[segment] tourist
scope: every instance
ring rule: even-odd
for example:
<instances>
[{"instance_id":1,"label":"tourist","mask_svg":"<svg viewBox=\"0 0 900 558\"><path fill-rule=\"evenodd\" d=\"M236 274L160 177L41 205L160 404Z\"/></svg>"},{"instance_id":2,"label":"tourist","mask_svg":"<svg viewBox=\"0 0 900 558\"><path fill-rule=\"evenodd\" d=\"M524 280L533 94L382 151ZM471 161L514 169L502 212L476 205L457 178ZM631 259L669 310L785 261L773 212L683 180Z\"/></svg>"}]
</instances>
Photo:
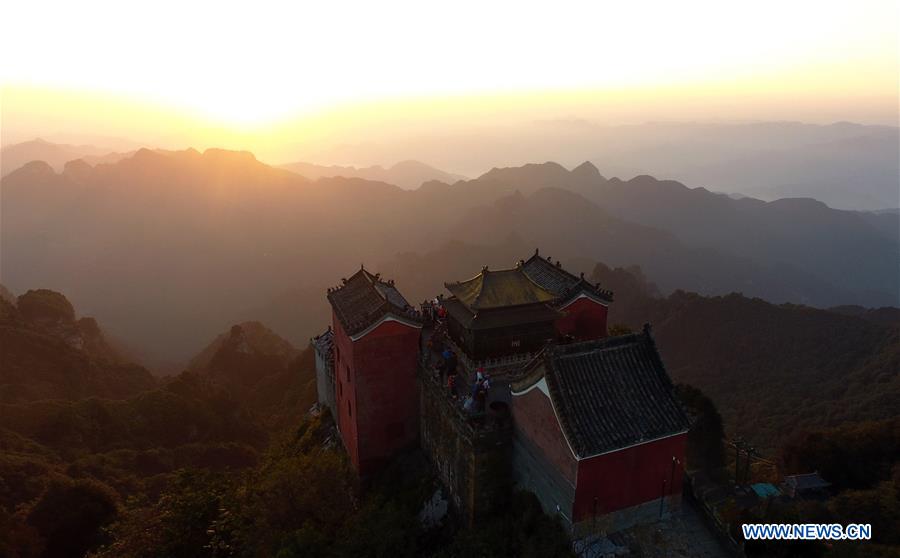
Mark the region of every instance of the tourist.
<instances>
[{"instance_id":1,"label":"tourist","mask_svg":"<svg viewBox=\"0 0 900 558\"><path fill-rule=\"evenodd\" d=\"M487 392L485 388L483 381L482 383L476 384L475 394L475 398L477 403L477 409L482 413L485 409L487 396Z\"/></svg>"},{"instance_id":2,"label":"tourist","mask_svg":"<svg viewBox=\"0 0 900 558\"><path fill-rule=\"evenodd\" d=\"M441 354L442 360L440 364L441 375L442 381L445 376L451 374L451 363L455 369L455 364L453 364L453 358L454 356L452 352L449 348L445 348Z\"/></svg>"},{"instance_id":3,"label":"tourist","mask_svg":"<svg viewBox=\"0 0 900 558\"><path fill-rule=\"evenodd\" d=\"M446 360L447 374L455 374L457 369L458 362L458 358L456 354L451 350L449 350L449 356Z\"/></svg>"},{"instance_id":4,"label":"tourist","mask_svg":"<svg viewBox=\"0 0 900 558\"><path fill-rule=\"evenodd\" d=\"M457 376L455 372L448 374L447 386L451 396L454 400L457 399L457 395L456 382Z\"/></svg>"},{"instance_id":5,"label":"tourist","mask_svg":"<svg viewBox=\"0 0 900 558\"><path fill-rule=\"evenodd\" d=\"M474 408L475 403L473 397L467 395L463 402L463 410L468 413L474 413L475 409Z\"/></svg>"}]
</instances>

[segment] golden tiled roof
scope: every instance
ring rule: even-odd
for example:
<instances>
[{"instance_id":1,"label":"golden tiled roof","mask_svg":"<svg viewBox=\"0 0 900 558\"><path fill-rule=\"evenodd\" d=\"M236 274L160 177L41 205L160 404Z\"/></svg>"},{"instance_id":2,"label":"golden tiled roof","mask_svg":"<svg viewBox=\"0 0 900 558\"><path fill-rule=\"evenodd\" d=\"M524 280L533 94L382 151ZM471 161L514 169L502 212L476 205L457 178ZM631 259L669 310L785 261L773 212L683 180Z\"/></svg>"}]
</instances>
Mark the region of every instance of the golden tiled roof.
<instances>
[{"instance_id":1,"label":"golden tiled roof","mask_svg":"<svg viewBox=\"0 0 900 558\"><path fill-rule=\"evenodd\" d=\"M557 296L534 282L519 268L491 271L485 267L480 274L466 281L445 284L446 288L463 304L472 311L551 302L555 300Z\"/></svg>"}]
</instances>

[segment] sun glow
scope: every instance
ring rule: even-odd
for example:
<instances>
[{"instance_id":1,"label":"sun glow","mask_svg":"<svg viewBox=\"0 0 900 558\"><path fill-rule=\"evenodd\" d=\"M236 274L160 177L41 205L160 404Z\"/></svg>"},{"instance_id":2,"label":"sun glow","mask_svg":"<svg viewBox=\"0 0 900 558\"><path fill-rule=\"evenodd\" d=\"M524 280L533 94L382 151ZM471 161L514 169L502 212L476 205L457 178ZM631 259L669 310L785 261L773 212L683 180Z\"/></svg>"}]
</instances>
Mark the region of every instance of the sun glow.
<instances>
[{"instance_id":1,"label":"sun glow","mask_svg":"<svg viewBox=\"0 0 900 558\"><path fill-rule=\"evenodd\" d=\"M4 117L16 129L33 130L91 119L93 129L114 128L125 119L165 136L225 134L226 138L265 134L301 121L307 135L314 138L323 128L376 120L400 124L412 114L468 115L480 117L570 115L608 116L631 104L632 115L659 117L653 107L674 100L720 108L708 117L727 118L752 102L770 106L800 98L806 106L843 101L848 109L873 99L892 108L876 117L883 120L897 114L897 4L893 2L763 2L740 4L711 1L676 3L566 2L549 10L545 4L461 2L449 6L425 2L235 3L162 1L138 10L128 3L92 0L78 3L18 2L4 6L3 53ZM681 104L668 118L686 117Z\"/></svg>"}]
</instances>

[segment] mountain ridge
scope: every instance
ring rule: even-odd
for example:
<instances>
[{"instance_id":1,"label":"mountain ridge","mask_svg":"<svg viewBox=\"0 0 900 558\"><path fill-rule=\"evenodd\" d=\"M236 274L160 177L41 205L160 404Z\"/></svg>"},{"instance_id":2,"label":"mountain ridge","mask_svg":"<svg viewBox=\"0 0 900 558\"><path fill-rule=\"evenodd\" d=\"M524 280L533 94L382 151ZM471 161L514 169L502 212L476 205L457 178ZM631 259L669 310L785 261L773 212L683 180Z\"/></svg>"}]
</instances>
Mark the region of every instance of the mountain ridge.
<instances>
[{"instance_id":1,"label":"mountain ridge","mask_svg":"<svg viewBox=\"0 0 900 558\"><path fill-rule=\"evenodd\" d=\"M335 165L327 166L304 162L298 162L279 165L279 167L289 170L312 180L337 177L352 178L360 178L373 181L392 184L406 190L412 190L418 188L424 183L435 180L451 183L466 179L464 176L446 172L421 162L413 160L403 160L387 168L377 165L366 167L343 166Z\"/></svg>"},{"instance_id":2,"label":"mountain ridge","mask_svg":"<svg viewBox=\"0 0 900 558\"><path fill-rule=\"evenodd\" d=\"M173 152L142 150L115 163L89 167L76 162L59 173L44 163L31 163L2 179L3 282L17 291L39 283L67 293L78 305L86 307L127 344L170 360L187 360L195 347L226 325L259 318L285 331L283 312L271 303L289 292L301 293L307 314L290 322L291 341L300 342L316 332L328 311L320 292L361 262L373 265L389 262L399 253L426 253L455 239L484 245L517 235L528 252L538 245L561 258L587 257L617 266L642 265L666 293L679 288L717 295L737 290L778 302L788 301L827 306L850 304L869 306L896 305L890 292L897 273L888 269L895 255L887 238L896 214L872 215L830 209L817 203L771 203L749 199L738 200L678 183L640 175L627 181L602 176L593 164L569 170L555 163L493 169L476 179L449 184L432 181L413 191L358 178L320 178L314 181L258 161L252 154L213 149ZM846 261L860 261L859 273L845 274ZM438 276L430 285L432 297L446 278ZM256 316L247 310L265 308L267 313ZM401 286L412 276L394 276ZM138 347L150 338L155 346Z\"/></svg>"},{"instance_id":3,"label":"mountain ridge","mask_svg":"<svg viewBox=\"0 0 900 558\"><path fill-rule=\"evenodd\" d=\"M7 403L27 402L42 399L55 398L72 400L90 396L109 397L128 397L156 387L156 381L146 369L131 362L107 341L97 321L90 317L77 318L72 304L60 293L46 289L28 290L13 302L0 298L0 343L4 348L4 357L0 363L0 401Z\"/></svg>"}]
</instances>

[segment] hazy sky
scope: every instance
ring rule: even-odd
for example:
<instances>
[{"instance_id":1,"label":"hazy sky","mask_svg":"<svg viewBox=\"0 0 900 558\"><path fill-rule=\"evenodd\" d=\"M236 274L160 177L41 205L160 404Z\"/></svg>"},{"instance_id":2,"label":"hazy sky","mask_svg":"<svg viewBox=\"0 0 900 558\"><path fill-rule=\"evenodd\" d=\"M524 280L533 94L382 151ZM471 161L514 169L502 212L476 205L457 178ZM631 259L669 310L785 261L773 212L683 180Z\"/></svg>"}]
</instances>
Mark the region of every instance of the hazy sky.
<instances>
[{"instance_id":1,"label":"hazy sky","mask_svg":"<svg viewBox=\"0 0 900 558\"><path fill-rule=\"evenodd\" d=\"M334 140L363 126L392 126L459 126L489 120L579 117L617 122L638 122L650 119L793 119L819 123L840 120L896 124L898 107L898 5L897 1L616 2L284 2L160 1L149 3L113 1L46 2L5 2L0 37L3 122L6 137L86 132L145 140L232 143Z\"/></svg>"}]
</instances>

